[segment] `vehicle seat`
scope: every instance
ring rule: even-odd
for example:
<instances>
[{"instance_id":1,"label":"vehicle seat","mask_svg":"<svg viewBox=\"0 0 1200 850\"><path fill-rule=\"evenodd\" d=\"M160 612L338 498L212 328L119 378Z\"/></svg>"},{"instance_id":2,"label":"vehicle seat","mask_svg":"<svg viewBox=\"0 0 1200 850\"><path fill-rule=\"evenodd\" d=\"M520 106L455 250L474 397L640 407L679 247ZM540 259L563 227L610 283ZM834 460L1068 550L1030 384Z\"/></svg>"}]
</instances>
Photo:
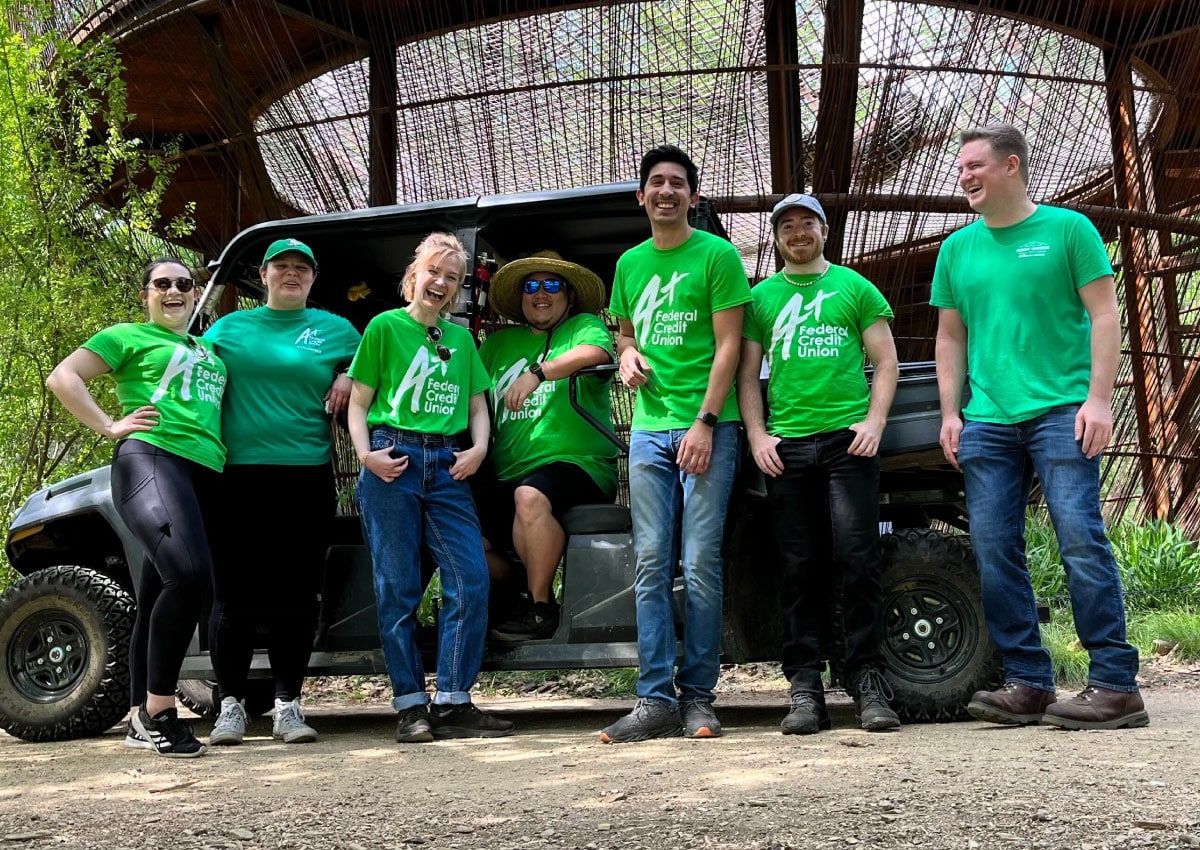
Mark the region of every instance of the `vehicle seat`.
<instances>
[{"instance_id":1,"label":"vehicle seat","mask_svg":"<svg viewBox=\"0 0 1200 850\"><path fill-rule=\"evenodd\" d=\"M631 530L631 517L629 509L625 506L613 504L596 504L594 505L580 505L567 510L561 518L561 525L568 536L579 534L627 533Z\"/></svg>"}]
</instances>

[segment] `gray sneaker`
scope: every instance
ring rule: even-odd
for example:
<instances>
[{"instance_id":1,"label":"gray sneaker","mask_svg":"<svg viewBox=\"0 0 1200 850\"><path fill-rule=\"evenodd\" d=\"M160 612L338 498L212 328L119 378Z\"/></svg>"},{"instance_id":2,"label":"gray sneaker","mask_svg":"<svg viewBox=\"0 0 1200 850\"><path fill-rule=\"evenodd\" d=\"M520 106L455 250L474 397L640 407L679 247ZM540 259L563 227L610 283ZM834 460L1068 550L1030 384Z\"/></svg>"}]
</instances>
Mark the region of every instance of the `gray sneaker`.
<instances>
[{"instance_id":1,"label":"gray sneaker","mask_svg":"<svg viewBox=\"0 0 1200 850\"><path fill-rule=\"evenodd\" d=\"M722 726L714 711L712 701L706 700L688 700L680 703L680 710L684 726L684 736L690 738L713 738L722 736Z\"/></svg>"},{"instance_id":2,"label":"gray sneaker","mask_svg":"<svg viewBox=\"0 0 1200 850\"><path fill-rule=\"evenodd\" d=\"M899 717L889 704L889 700L893 698L893 694L881 672L873 668L865 668L854 679L853 692L855 700L855 719L865 731L882 731L900 728L901 724Z\"/></svg>"},{"instance_id":3,"label":"gray sneaker","mask_svg":"<svg viewBox=\"0 0 1200 850\"><path fill-rule=\"evenodd\" d=\"M683 726L678 706L650 699L640 699L630 713L604 729L600 734L600 740L604 743L616 743L642 741L656 738L679 737L683 735Z\"/></svg>"},{"instance_id":4,"label":"gray sneaker","mask_svg":"<svg viewBox=\"0 0 1200 850\"><path fill-rule=\"evenodd\" d=\"M308 743L316 741L318 732L306 724L304 716L300 708L300 698L289 701L284 701L277 699L272 730L273 737L286 743Z\"/></svg>"},{"instance_id":5,"label":"gray sneaker","mask_svg":"<svg viewBox=\"0 0 1200 850\"><path fill-rule=\"evenodd\" d=\"M209 740L209 745L240 745L243 741L247 726L248 720L245 708L244 700L239 701L234 696L227 696L222 699L220 713L214 724Z\"/></svg>"}]
</instances>

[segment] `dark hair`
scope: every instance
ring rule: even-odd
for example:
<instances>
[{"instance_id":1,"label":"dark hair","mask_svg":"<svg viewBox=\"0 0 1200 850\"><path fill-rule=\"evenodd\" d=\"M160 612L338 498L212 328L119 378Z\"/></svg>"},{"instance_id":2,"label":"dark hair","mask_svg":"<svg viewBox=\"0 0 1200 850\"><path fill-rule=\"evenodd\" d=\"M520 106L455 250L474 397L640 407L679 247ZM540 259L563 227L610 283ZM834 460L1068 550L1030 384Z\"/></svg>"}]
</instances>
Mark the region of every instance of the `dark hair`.
<instances>
[{"instance_id":1,"label":"dark hair","mask_svg":"<svg viewBox=\"0 0 1200 850\"><path fill-rule=\"evenodd\" d=\"M188 265L178 258L169 257L159 257L151 260L143 267L140 278L140 288L145 289L149 287L152 273L159 266L165 264L177 264L187 269Z\"/></svg>"},{"instance_id":2,"label":"dark hair","mask_svg":"<svg viewBox=\"0 0 1200 850\"><path fill-rule=\"evenodd\" d=\"M1004 123L964 129L960 134L960 145L964 146L972 141L987 140L994 152L1001 160L1013 155L1018 156L1020 176L1027 187L1029 183L1029 146L1024 134L1013 126Z\"/></svg>"},{"instance_id":3,"label":"dark hair","mask_svg":"<svg viewBox=\"0 0 1200 850\"><path fill-rule=\"evenodd\" d=\"M696 194L698 190L698 170L696 165L686 153L677 146L664 144L650 150L642 158L639 170L640 176L639 189L644 190L651 170L657 165L663 162L669 162L681 165L685 170L690 194Z\"/></svg>"}]
</instances>

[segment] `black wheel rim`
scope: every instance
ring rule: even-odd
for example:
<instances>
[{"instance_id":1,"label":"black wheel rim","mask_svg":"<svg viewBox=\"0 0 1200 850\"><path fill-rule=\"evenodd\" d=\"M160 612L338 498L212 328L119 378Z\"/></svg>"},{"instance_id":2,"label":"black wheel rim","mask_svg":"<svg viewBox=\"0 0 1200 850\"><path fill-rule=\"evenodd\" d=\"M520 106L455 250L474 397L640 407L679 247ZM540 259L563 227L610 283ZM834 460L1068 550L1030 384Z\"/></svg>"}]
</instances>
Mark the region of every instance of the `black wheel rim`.
<instances>
[{"instance_id":1,"label":"black wheel rim","mask_svg":"<svg viewBox=\"0 0 1200 850\"><path fill-rule=\"evenodd\" d=\"M887 596L885 611L885 653L888 665L896 674L907 680L919 683L935 683L953 677L969 664L979 647L978 622L974 608L960 590L950 584L931 577L922 577L905 582Z\"/></svg>"},{"instance_id":2,"label":"black wheel rim","mask_svg":"<svg viewBox=\"0 0 1200 850\"><path fill-rule=\"evenodd\" d=\"M82 625L78 620L62 612L45 612L32 617L17 629L9 644L7 663L12 680L17 690L27 699L41 703L51 703L62 699L72 692L86 672L89 649Z\"/></svg>"}]
</instances>

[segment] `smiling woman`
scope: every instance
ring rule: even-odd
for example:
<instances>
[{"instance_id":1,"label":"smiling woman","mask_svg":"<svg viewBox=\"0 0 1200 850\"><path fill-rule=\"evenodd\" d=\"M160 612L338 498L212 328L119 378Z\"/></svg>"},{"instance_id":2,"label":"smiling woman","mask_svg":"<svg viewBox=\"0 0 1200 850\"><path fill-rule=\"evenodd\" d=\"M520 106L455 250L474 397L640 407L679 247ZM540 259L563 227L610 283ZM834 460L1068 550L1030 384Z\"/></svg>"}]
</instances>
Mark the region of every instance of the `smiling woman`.
<instances>
[{"instance_id":1,"label":"smiling woman","mask_svg":"<svg viewBox=\"0 0 1200 850\"><path fill-rule=\"evenodd\" d=\"M265 627L275 693L273 737L286 743L315 742L318 733L306 722L299 700L316 626L318 587L337 502L332 467L330 416L345 412L351 381L343 374L358 346L360 335L347 319L306 305L317 273L317 260L308 245L291 237L270 243L258 270L267 292L267 305L251 310L238 310L221 318L205 333L227 365L231 380L221 419L229 460L221 479L221 503L239 514L256 516L258 531L248 538L229 522L214 529L214 606L209 622L209 640L222 706L208 743L215 745L240 745L247 730L248 675L259 623Z\"/></svg>"},{"instance_id":2,"label":"smiling woman","mask_svg":"<svg viewBox=\"0 0 1200 850\"><path fill-rule=\"evenodd\" d=\"M220 439L220 410L226 382L226 368L209 343L186 333L196 298L193 278L185 266L173 258L152 261L143 270L141 292L149 322L115 325L94 335L53 370L46 383L72 415L97 433L117 441L112 464L112 500L121 517L147 553L137 594L137 617L130 647L132 710L125 746L153 750L168 758L201 756L205 750L188 725L178 719L174 696L179 671L211 579L212 559L205 531L204 513L226 454ZM123 414L116 420L99 407L85 384L102 374L112 374Z\"/></svg>"}]
</instances>

